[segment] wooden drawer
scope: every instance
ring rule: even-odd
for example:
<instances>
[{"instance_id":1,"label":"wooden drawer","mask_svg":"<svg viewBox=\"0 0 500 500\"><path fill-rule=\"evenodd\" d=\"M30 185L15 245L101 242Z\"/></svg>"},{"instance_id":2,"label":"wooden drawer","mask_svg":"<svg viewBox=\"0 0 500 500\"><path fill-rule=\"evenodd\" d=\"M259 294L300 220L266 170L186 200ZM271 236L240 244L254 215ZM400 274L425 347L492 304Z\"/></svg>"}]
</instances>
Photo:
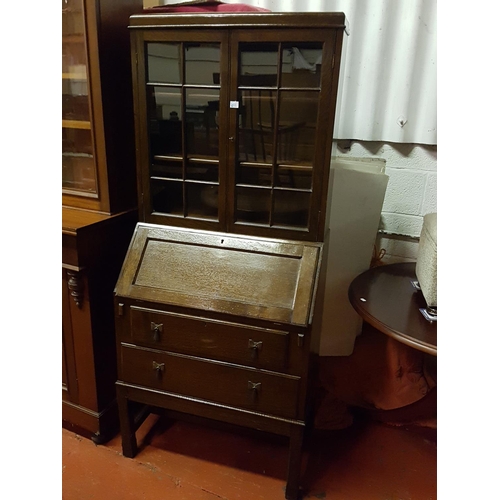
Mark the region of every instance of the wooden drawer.
<instances>
[{"instance_id":1,"label":"wooden drawer","mask_svg":"<svg viewBox=\"0 0 500 500\"><path fill-rule=\"evenodd\" d=\"M124 382L161 390L267 414L296 419L300 378L253 369L156 350L121 344L122 378Z\"/></svg>"},{"instance_id":2,"label":"wooden drawer","mask_svg":"<svg viewBox=\"0 0 500 500\"><path fill-rule=\"evenodd\" d=\"M288 350L289 334L285 331L261 328L228 322L177 314L162 312L131 306L131 336L134 344L186 354L278 371L284 370L288 362Z\"/></svg>"}]
</instances>

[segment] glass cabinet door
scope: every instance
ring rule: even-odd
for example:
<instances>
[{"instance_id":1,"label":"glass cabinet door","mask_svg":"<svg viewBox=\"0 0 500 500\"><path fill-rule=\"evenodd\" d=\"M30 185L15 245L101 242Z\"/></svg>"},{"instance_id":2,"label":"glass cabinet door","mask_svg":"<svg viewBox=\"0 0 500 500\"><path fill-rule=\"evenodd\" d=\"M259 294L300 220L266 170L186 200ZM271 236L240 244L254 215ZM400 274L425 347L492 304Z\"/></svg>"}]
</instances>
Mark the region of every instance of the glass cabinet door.
<instances>
[{"instance_id":1,"label":"glass cabinet door","mask_svg":"<svg viewBox=\"0 0 500 500\"><path fill-rule=\"evenodd\" d=\"M321 72L323 49L323 42L239 42L238 47L238 75L237 92L239 104L237 125L238 129L235 174L235 206L234 221L238 224L252 225L288 229L305 230L309 229L313 184L314 165L319 161L315 156L321 86Z\"/></svg>"},{"instance_id":2,"label":"glass cabinet door","mask_svg":"<svg viewBox=\"0 0 500 500\"><path fill-rule=\"evenodd\" d=\"M218 230L261 236L317 240L325 209L331 149L335 89L332 80L335 31L325 29L232 29L203 30L174 28L170 30L137 30L131 40L137 59L134 69L137 84L134 90L137 118L136 134L138 146L137 167L140 174L141 216L145 222Z\"/></svg>"},{"instance_id":3,"label":"glass cabinet door","mask_svg":"<svg viewBox=\"0 0 500 500\"><path fill-rule=\"evenodd\" d=\"M221 167L225 153L220 149L221 123L221 101L221 62L224 57L220 38L207 41L149 41L145 43L146 119L148 129L149 171L148 179L144 179L145 190L149 192L150 213L159 216L166 215L184 220L220 222L222 209L219 199L221 179Z\"/></svg>"},{"instance_id":4,"label":"glass cabinet door","mask_svg":"<svg viewBox=\"0 0 500 500\"><path fill-rule=\"evenodd\" d=\"M85 31L85 19L83 5L83 0L62 0L62 188L84 194L97 194L97 176L93 144L89 90L87 49Z\"/></svg>"}]
</instances>

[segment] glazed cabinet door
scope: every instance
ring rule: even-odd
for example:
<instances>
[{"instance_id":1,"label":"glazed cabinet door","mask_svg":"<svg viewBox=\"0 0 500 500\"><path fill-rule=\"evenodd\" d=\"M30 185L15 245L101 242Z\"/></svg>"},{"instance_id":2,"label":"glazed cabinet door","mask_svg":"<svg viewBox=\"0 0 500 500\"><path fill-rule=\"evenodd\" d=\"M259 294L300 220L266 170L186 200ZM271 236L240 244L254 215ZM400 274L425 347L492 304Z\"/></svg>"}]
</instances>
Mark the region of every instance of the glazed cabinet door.
<instances>
[{"instance_id":1,"label":"glazed cabinet door","mask_svg":"<svg viewBox=\"0 0 500 500\"><path fill-rule=\"evenodd\" d=\"M342 31L333 29L300 27L288 28L282 26L255 28L212 27L196 29L133 29L132 34L136 126L141 220L147 222L270 237L315 241L323 239Z\"/></svg>"},{"instance_id":2,"label":"glazed cabinet door","mask_svg":"<svg viewBox=\"0 0 500 500\"><path fill-rule=\"evenodd\" d=\"M132 61L135 74L134 100L136 107L136 139L139 143L138 166L140 191L143 220L155 223L219 230L225 227L225 219L223 195L226 188L226 166L227 121L221 118L227 114L228 71L227 44L227 34L226 30L209 32L188 30L178 32L174 31L149 31L138 33L133 39L132 51L138 56Z\"/></svg>"},{"instance_id":3,"label":"glazed cabinet door","mask_svg":"<svg viewBox=\"0 0 500 500\"><path fill-rule=\"evenodd\" d=\"M230 128L235 131L235 141L229 143L231 164L229 171L229 232L312 240L317 239L319 215L324 208L323 184L327 181L333 130L331 125L332 93L332 79L334 36L331 30L262 30L257 37L253 30L240 30L233 33L231 39L231 91Z\"/></svg>"},{"instance_id":4,"label":"glazed cabinet door","mask_svg":"<svg viewBox=\"0 0 500 500\"><path fill-rule=\"evenodd\" d=\"M86 18L84 6L84 0L62 0L62 184L63 192L84 197L97 197L98 187L92 123L91 104L89 89L89 76L88 53L86 30Z\"/></svg>"}]
</instances>

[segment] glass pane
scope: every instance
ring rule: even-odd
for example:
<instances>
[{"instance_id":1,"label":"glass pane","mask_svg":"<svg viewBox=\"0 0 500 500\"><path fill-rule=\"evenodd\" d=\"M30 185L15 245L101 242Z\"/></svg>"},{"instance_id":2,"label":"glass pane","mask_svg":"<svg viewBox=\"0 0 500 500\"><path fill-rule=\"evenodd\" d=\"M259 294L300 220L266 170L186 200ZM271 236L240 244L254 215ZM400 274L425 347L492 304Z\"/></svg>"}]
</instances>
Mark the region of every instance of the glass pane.
<instances>
[{"instance_id":1,"label":"glass pane","mask_svg":"<svg viewBox=\"0 0 500 500\"><path fill-rule=\"evenodd\" d=\"M298 43L300 44L287 45L283 47L282 58L282 64L281 87L320 88L320 82L322 55L322 44L314 43Z\"/></svg>"},{"instance_id":2,"label":"glass pane","mask_svg":"<svg viewBox=\"0 0 500 500\"><path fill-rule=\"evenodd\" d=\"M162 161L161 159L157 159L152 162L150 169L151 176L161 177L175 179L182 179L182 160L179 159L178 161L170 160Z\"/></svg>"},{"instance_id":3,"label":"glass pane","mask_svg":"<svg viewBox=\"0 0 500 500\"><path fill-rule=\"evenodd\" d=\"M148 106L149 130L151 145L151 151L152 155L182 155L181 89L155 86L155 87L148 86Z\"/></svg>"},{"instance_id":4,"label":"glass pane","mask_svg":"<svg viewBox=\"0 0 500 500\"><path fill-rule=\"evenodd\" d=\"M286 187L300 189L311 189L312 185L312 167L302 166L278 166L276 173L275 186Z\"/></svg>"},{"instance_id":5,"label":"glass pane","mask_svg":"<svg viewBox=\"0 0 500 500\"><path fill-rule=\"evenodd\" d=\"M85 26L83 12L83 0L62 0L62 73L78 73L82 70L85 71L87 63L85 41Z\"/></svg>"},{"instance_id":6,"label":"glass pane","mask_svg":"<svg viewBox=\"0 0 500 500\"><path fill-rule=\"evenodd\" d=\"M186 178L192 180L198 180L212 182L218 183L218 177L219 167L218 163L208 163L192 161L188 161L187 165L186 174Z\"/></svg>"},{"instance_id":7,"label":"glass pane","mask_svg":"<svg viewBox=\"0 0 500 500\"><path fill-rule=\"evenodd\" d=\"M80 190L87 192L96 192L95 167L90 129L62 128L62 184L64 188Z\"/></svg>"},{"instance_id":8,"label":"glass pane","mask_svg":"<svg viewBox=\"0 0 500 500\"><path fill-rule=\"evenodd\" d=\"M305 92L295 91L284 91L280 93L280 109L278 143L278 162L283 163L299 163L311 165L313 161L316 132L316 127L318 112L318 107L319 91L309 91Z\"/></svg>"},{"instance_id":9,"label":"glass pane","mask_svg":"<svg viewBox=\"0 0 500 500\"><path fill-rule=\"evenodd\" d=\"M294 191L287 191L275 190L274 193L273 220L273 225L281 225L302 228L307 228L308 224L309 207L311 195L310 193L306 193Z\"/></svg>"},{"instance_id":10,"label":"glass pane","mask_svg":"<svg viewBox=\"0 0 500 500\"><path fill-rule=\"evenodd\" d=\"M242 187L236 187L236 221L243 222L248 222L269 225L271 190L267 189L263 189Z\"/></svg>"},{"instance_id":11,"label":"glass pane","mask_svg":"<svg viewBox=\"0 0 500 500\"><path fill-rule=\"evenodd\" d=\"M89 103L87 82L85 73L81 78L74 78L68 75L68 77L62 79L62 119L71 120L90 121Z\"/></svg>"},{"instance_id":12,"label":"glass pane","mask_svg":"<svg viewBox=\"0 0 500 500\"><path fill-rule=\"evenodd\" d=\"M168 214L182 216L184 215L183 206L183 183L180 181L166 181L154 179L151 179L151 203L153 211Z\"/></svg>"},{"instance_id":13,"label":"glass pane","mask_svg":"<svg viewBox=\"0 0 500 500\"><path fill-rule=\"evenodd\" d=\"M239 84L242 86L263 86L265 87L277 85L278 64L278 44L274 43L242 43L240 46L240 77Z\"/></svg>"},{"instance_id":14,"label":"glass pane","mask_svg":"<svg viewBox=\"0 0 500 500\"><path fill-rule=\"evenodd\" d=\"M213 89L186 89L186 108L185 112L186 120L186 135L187 155L194 155L218 157L219 152L219 130L218 125L219 115L219 90Z\"/></svg>"},{"instance_id":15,"label":"glass pane","mask_svg":"<svg viewBox=\"0 0 500 500\"><path fill-rule=\"evenodd\" d=\"M91 130L91 118L89 92L87 77L87 60L84 13L82 0L62 0L62 7L62 173L62 188L97 193L97 178Z\"/></svg>"},{"instance_id":16,"label":"glass pane","mask_svg":"<svg viewBox=\"0 0 500 500\"><path fill-rule=\"evenodd\" d=\"M220 78L220 44L191 44L185 44L185 84L199 84L208 85L219 84Z\"/></svg>"},{"instance_id":17,"label":"glass pane","mask_svg":"<svg viewBox=\"0 0 500 500\"><path fill-rule=\"evenodd\" d=\"M236 179L237 184L246 184L259 186L270 186L272 179L272 171L271 167L262 167L255 165L241 165L241 164L237 166Z\"/></svg>"},{"instance_id":18,"label":"glass pane","mask_svg":"<svg viewBox=\"0 0 500 500\"><path fill-rule=\"evenodd\" d=\"M63 153L62 158L62 187L67 189L78 190L86 192L96 192L95 166L93 157L85 154L69 154Z\"/></svg>"},{"instance_id":19,"label":"glass pane","mask_svg":"<svg viewBox=\"0 0 500 500\"><path fill-rule=\"evenodd\" d=\"M148 78L148 82L166 83L177 84L181 83L181 46L177 43L146 43Z\"/></svg>"},{"instance_id":20,"label":"glass pane","mask_svg":"<svg viewBox=\"0 0 500 500\"><path fill-rule=\"evenodd\" d=\"M273 150L274 127L276 104L276 92L268 90L249 90L240 92L239 148L239 156L241 161L268 163L272 163Z\"/></svg>"},{"instance_id":21,"label":"glass pane","mask_svg":"<svg viewBox=\"0 0 500 500\"><path fill-rule=\"evenodd\" d=\"M84 155L92 157L93 151L91 133L90 129L69 128L63 127L62 132L62 150L63 154L72 155Z\"/></svg>"},{"instance_id":22,"label":"glass pane","mask_svg":"<svg viewBox=\"0 0 500 500\"><path fill-rule=\"evenodd\" d=\"M219 188L217 185L213 185L190 183L186 183L187 203L187 216L192 217L208 219L217 219L218 213L218 198Z\"/></svg>"}]
</instances>

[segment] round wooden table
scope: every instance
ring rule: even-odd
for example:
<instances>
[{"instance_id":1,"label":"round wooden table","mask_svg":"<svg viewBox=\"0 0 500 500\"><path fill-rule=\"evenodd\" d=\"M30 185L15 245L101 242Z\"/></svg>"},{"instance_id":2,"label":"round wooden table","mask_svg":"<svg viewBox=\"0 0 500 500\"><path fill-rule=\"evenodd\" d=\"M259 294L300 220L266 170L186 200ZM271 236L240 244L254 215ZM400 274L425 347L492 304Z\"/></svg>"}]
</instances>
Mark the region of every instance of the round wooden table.
<instances>
[{"instance_id":1,"label":"round wooden table","mask_svg":"<svg viewBox=\"0 0 500 500\"><path fill-rule=\"evenodd\" d=\"M356 311L365 321L383 333L406 345L437 357L437 322L425 319L419 309L427 307L422 293L413 286L412 280L416 280L415 271L415 262L385 265L372 268L356 277L352 282L349 288L349 300Z\"/></svg>"}]
</instances>

